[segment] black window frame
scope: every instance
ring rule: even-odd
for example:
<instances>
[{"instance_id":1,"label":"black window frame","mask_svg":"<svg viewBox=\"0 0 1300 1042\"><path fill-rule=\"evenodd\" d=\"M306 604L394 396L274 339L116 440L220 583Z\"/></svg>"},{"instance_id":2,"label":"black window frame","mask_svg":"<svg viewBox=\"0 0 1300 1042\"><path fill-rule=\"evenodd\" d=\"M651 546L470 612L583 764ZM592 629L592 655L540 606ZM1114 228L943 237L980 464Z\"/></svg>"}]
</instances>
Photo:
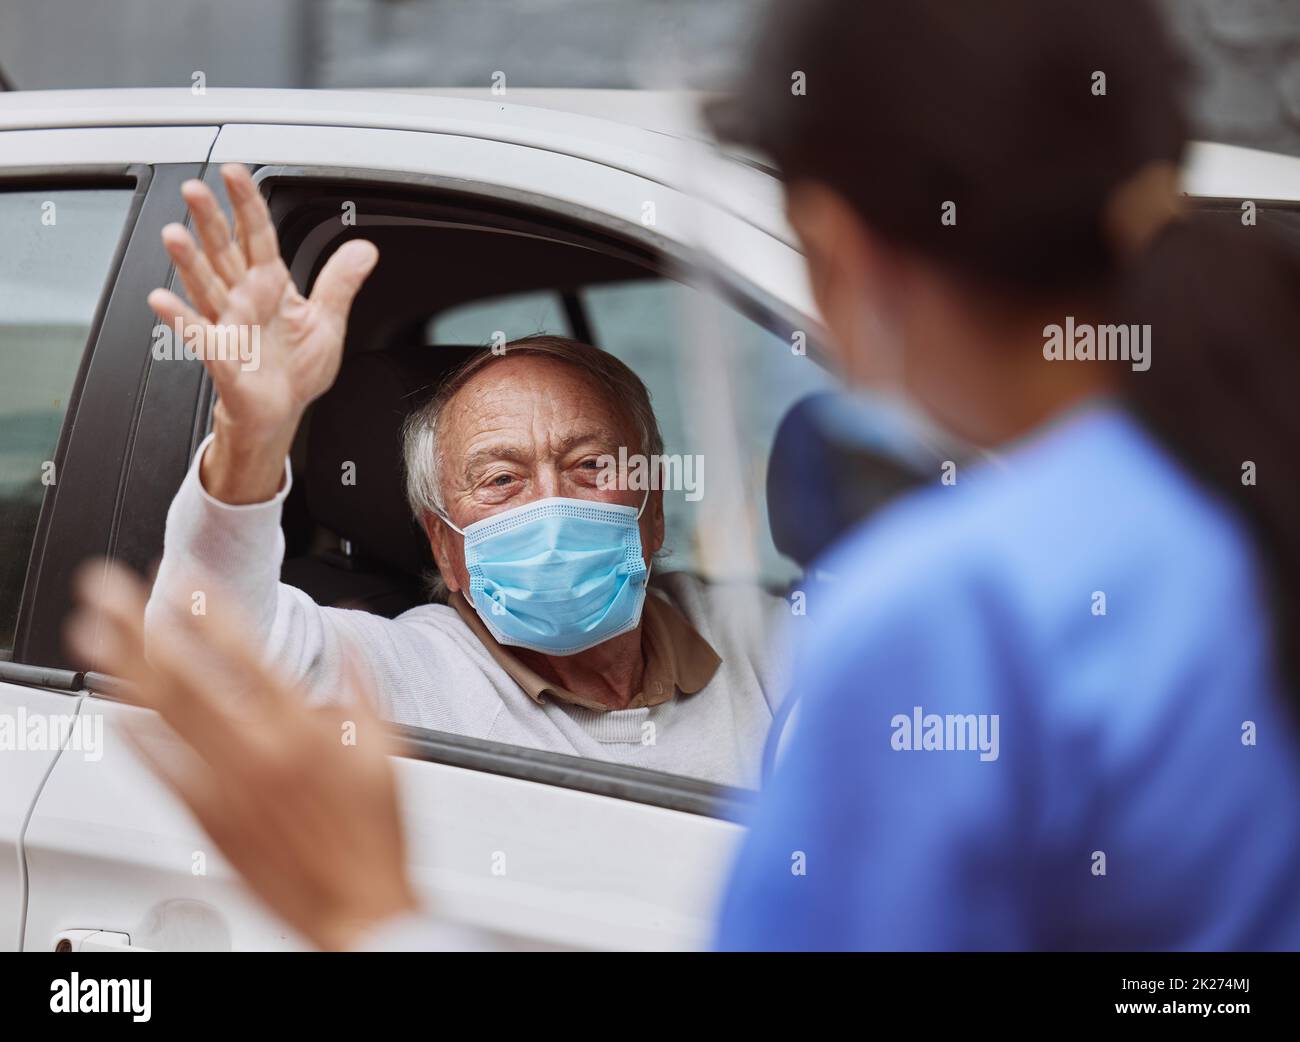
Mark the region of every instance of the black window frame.
<instances>
[{"instance_id":1,"label":"black window frame","mask_svg":"<svg viewBox=\"0 0 1300 1042\"><path fill-rule=\"evenodd\" d=\"M78 366L53 457L59 478L44 496L28 558L12 654L0 664L0 678L60 690L76 690L81 676L62 650L62 624L69 602L69 579L85 557L110 552L114 522L121 508L118 486L126 456L125 445L138 411L123 405L131 400L130 372L120 364L129 349L131 331L145 324L144 357L148 357L150 318L143 322L131 302L137 284L146 275L155 279L148 288L161 284L171 265L157 238L162 226L181 215L175 206L164 216L161 205L185 177L197 175L202 164L127 164L35 166L0 171L0 190L89 188L128 189L133 193ZM123 445L123 452L105 457L105 446ZM152 254L163 266L142 263Z\"/></svg>"}]
</instances>

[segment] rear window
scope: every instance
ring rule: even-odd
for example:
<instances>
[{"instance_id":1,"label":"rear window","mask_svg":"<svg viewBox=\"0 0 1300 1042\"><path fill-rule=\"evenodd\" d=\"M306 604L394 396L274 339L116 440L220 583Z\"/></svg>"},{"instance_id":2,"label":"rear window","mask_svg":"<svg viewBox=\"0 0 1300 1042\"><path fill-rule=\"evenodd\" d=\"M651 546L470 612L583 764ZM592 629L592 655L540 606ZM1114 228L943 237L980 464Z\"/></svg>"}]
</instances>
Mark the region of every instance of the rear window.
<instances>
[{"instance_id":1,"label":"rear window","mask_svg":"<svg viewBox=\"0 0 1300 1042\"><path fill-rule=\"evenodd\" d=\"M78 189L0 192L0 237L6 245L0 253L0 658L12 653L19 603L44 495L58 480L54 456L73 385L134 193L128 189Z\"/></svg>"}]
</instances>

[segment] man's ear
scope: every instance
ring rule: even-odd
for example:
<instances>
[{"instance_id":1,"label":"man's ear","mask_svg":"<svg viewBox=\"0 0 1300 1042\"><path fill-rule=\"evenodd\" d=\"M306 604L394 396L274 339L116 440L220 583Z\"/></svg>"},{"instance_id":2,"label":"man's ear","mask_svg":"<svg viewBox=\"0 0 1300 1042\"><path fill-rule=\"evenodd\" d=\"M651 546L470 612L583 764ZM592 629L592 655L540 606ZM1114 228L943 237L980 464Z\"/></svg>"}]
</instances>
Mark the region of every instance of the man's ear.
<instances>
[{"instance_id":1,"label":"man's ear","mask_svg":"<svg viewBox=\"0 0 1300 1042\"><path fill-rule=\"evenodd\" d=\"M447 524L436 514L426 513L422 520L422 525L429 541L431 551L440 574L449 591L454 593L460 591L460 585L456 576L456 571L451 553L451 538L453 534Z\"/></svg>"},{"instance_id":2,"label":"man's ear","mask_svg":"<svg viewBox=\"0 0 1300 1042\"><path fill-rule=\"evenodd\" d=\"M665 537L665 520L663 508L663 497L662 488L651 490L642 521L649 519L643 530L649 535L643 548L648 556L652 556L662 548Z\"/></svg>"}]
</instances>

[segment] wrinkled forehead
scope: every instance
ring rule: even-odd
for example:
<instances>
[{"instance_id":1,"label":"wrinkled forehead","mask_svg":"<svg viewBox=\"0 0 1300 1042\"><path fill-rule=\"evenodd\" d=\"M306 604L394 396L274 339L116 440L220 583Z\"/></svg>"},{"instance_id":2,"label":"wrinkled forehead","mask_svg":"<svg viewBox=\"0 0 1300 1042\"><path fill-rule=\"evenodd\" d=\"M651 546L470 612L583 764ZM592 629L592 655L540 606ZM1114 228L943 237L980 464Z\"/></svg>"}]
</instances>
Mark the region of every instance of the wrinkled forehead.
<instances>
[{"instance_id":1,"label":"wrinkled forehead","mask_svg":"<svg viewBox=\"0 0 1300 1042\"><path fill-rule=\"evenodd\" d=\"M477 372L449 400L440 419L439 443L446 463L454 470L457 460L487 444L500 444L522 450L540 451L588 435L608 443L608 452L624 444L630 452L639 450L632 411L613 399L609 389L594 375L575 365L550 358L526 356L504 359Z\"/></svg>"}]
</instances>

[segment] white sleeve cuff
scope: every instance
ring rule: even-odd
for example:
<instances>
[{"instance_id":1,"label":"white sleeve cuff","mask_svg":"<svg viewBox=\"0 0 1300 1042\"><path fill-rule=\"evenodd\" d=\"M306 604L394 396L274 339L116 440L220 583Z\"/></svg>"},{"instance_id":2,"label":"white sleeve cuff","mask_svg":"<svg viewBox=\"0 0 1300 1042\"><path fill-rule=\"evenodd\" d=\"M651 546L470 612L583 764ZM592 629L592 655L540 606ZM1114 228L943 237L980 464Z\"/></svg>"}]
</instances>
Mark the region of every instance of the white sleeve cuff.
<instances>
[{"instance_id":1,"label":"white sleeve cuff","mask_svg":"<svg viewBox=\"0 0 1300 1042\"><path fill-rule=\"evenodd\" d=\"M205 451L215 437L215 433L209 433L200 444L196 452L185 481L193 483L203 501L207 506L224 511L246 512L265 509L270 507L279 508L283 503L292 487L292 472L290 459L286 456L284 463L284 480L280 489L271 499L257 503L245 504L230 504L217 499L207 492L203 486L200 476L200 468Z\"/></svg>"}]
</instances>

